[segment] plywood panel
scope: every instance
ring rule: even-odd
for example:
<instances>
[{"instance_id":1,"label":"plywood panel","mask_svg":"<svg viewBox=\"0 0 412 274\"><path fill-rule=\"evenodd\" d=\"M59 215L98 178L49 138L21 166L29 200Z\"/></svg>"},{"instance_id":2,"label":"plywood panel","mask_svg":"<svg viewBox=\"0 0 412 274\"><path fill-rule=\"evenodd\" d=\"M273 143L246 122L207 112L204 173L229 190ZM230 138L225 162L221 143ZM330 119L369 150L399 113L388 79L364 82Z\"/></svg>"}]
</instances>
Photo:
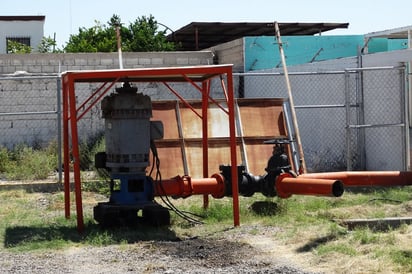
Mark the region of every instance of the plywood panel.
<instances>
[{"instance_id":1,"label":"plywood panel","mask_svg":"<svg viewBox=\"0 0 412 274\"><path fill-rule=\"evenodd\" d=\"M157 120L162 121L164 130L164 140L174 139L178 139L179 137L178 129L178 125L176 113L176 107L177 101L171 101L167 102L152 102L152 111L153 115L152 120Z\"/></svg>"},{"instance_id":2,"label":"plywood panel","mask_svg":"<svg viewBox=\"0 0 412 274\"><path fill-rule=\"evenodd\" d=\"M208 109L208 137L211 138L225 137L229 137L229 127L228 114L215 104L210 102ZM189 108L181 104L180 109L182 124L183 134L184 138L202 138L202 120ZM201 103L197 102L191 102L191 106L195 109L198 114L202 115ZM226 103L221 103L221 107L227 109Z\"/></svg>"},{"instance_id":3,"label":"plywood panel","mask_svg":"<svg viewBox=\"0 0 412 274\"><path fill-rule=\"evenodd\" d=\"M158 153L160 161L160 171L163 178L171 178L177 175L184 175L184 169L182 153L180 146L170 146L168 147L163 147L157 148ZM152 155L150 157L151 164L153 164ZM153 179L155 176L155 174L152 174ZM151 167L146 170L151 171L150 170ZM157 170L155 169L154 173Z\"/></svg>"},{"instance_id":4,"label":"plywood panel","mask_svg":"<svg viewBox=\"0 0 412 274\"><path fill-rule=\"evenodd\" d=\"M217 143L213 144L209 144L208 154L209 158L208 165L208 175L210 176L215 173L219 173L219 167L221 164L228 165L230 164L230 149L228 144L222 143ZM196 177L203 177L203 153L202 146L200 142L194 142L186 144L186 151L190 173L191 176ZM237 158L240 159L240 148L241 147L237 146Z\"/></svg>"},{"instance_id":5,"label":"plywood panel","mask_svg":"<svg viewBox=\"0 0 412 274\"><path fill-rule=\"evenodd\" d=\"M184 138L201 138L202 136L202 121L190 108L181 106L180 111L182 123L182 129ZM194 109L201 115L201 106L199 103L193 105Z\"/></svg>"},{"instance_id":6,"label":"plywood panel","mask_svg":"<svg viewBox=\"0 0 412 274\"><path fill-rule=\"evenodd\" d=\"M209 138L220 137L229 137L229 118L227 114L220 108L215 104L210 104L208 110L208 136ZM227 104L222 104L222 108L223 107L227 109Z\"/></svg>"},{"instance_id":7,"label":"plywood panel","mask_svg":"<svg viewBox=\"0 0 412 274\"><path fill-rule=\"evenodd\" d=\"M253 174L256 175L263 175L265 172L265 168L267 167L267 163L272 154L273 146L274 145L270 145L261 143L252 142L254 143L248 142L246 142L246 150L248 161L248 171Z\"/></svg>"},{"instance_id":8,"label":"plywood panel","mask_svg":"<svg viewBox=\"0 0 412 274\"><path fill-rule=\"evenodd\" d=\"M156 140L161 162L161 168L163 179L185 174L184 163L188 168L188 175L197 178L203 177L202 134L202 120L188 107L181 102L167 101L167 102L153 102L153 120L162 120L164 127L164 140ZM287 137L283 114L283 99L238 99L239 110L243 136L237 136L237 159L238 165L245 163L242 152L246 154L249 172L258 175L263 175L268 161L272 153L272 145L263 144L264 140L272 139L278 137ZM211 102L208 109L208 118L209 168L208 172L209 176L218 172L221 164L227 165L231 163L230 156L229 137L228 114ZM190 101L191 106L201 115L201 101ZM182 134L180 137L178 128L179 115L181 119ZM226 104L221 105L226 108Z\"/></svg>"},{"instance_id":9,"label":"plywood panel","mask_svg":"<svg viewBox=\"0 0 412 274\"><path fill-rule=\"evenodd\" d=\"M286 133L283 116L283 106L282 108L283 101L281 100L248 99L248 100L238 102L240 111L240 115L242 126L243 136L273 136L272 137L286 136Z\"/></svg>"}]
</instances>

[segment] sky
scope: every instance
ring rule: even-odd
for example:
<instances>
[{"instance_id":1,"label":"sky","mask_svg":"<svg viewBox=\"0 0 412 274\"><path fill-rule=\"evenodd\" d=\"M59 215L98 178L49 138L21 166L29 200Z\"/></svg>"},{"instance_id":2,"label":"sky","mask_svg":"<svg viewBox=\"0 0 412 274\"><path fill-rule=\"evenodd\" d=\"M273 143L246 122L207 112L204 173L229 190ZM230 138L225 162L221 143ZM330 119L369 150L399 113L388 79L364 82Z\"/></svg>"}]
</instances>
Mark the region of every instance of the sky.
<instances>
[{"instance_id":1,"label":"sky","mask_svg":"<svg viewBox=\"0 0 412 274\"><path fill-rule=\"evenodd\" d=\"M105 25L113 14L119 15L122 21L126 26L140 17L152 15L160 23L175 31L192 22L272 22L277 21L281 23L299 22L312 23L318 22L331 23L349 23L349 28L325 32L323 35L351 35L364 34L412 25L412 19L410 15L412 0L343 0L339 1L323 0L229 0L210 0L204 1L182 0L149 0L143 1L133 0L15 0L4 0L0 12L0 16L11 15L45 15L44 36L56 37L57 45L60 49L67 43L71 34L77 34L80 27L90 28L95 25L95 20ZM160 26L158 30L165 30Z\"/></svg>"}]
</instances>

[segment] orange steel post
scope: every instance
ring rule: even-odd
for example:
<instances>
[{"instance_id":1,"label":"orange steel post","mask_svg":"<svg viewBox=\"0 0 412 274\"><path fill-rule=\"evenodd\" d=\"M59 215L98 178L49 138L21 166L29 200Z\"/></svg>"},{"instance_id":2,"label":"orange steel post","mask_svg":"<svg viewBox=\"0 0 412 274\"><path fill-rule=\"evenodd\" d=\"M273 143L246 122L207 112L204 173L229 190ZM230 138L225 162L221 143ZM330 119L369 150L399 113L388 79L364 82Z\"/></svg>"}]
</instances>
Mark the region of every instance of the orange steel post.
<instances>
[{"instance_id":1,"label":"orange steel post","mask_svg":"<svg viewBox=\"0 0 412 274\"><path fill-rule=\"evenodd\" d=\"M412 185L412 172L394 171L349 171L347 172L337 172L315 173L309 173L300 175L299 177L308 178L326 179L330 179L341 180L345 186L399 186Z\"/></svg>"},{"instance_id":2,"label":"orange steel post","mask_svg":"<svg viewBox=\"0 0 412 274\"><path fill-rule=\"evenodd\" d=\"M68 118L69 116L68 111L68 88L66 78L64 78L63 81L62 95L63 107L63 153L64 157L63 161L64 175L64 188L65 210L65 217L70 219L70 175L69 144L69 127L68 122L69 124Z\"/></svg>"},{"instance_id":3,"label":"orange steel post","mask_svg":"<svg viewBox=\"0 0 412 274\"><path fill-rule=\"evenodd\" d=\"M237 183L238 179L237 171L235 121L232 65L214 65L212 66L178 67L158 68L146 68L122 70L87 71L69 72L63 73L63 81L64 89L63 93L66 93L66 98L62 104L66 104L66 108L64 120L64 144L65 164L64 171L66 208L70 208L69 193L68 188L70 184L70 171L69 164L70 158L69 141L71 139L73 161L77 220L78 230L82 231L84 226L82 205L78 140L77 121L91 108L87 108L80 116L76 108L75 87L75 82L105 82L109 81L116 82L124 79L128 79L132 82L140 82L144 81L165 83L169 81L174 82L203 82L211 79L211 78L225 74L227 78L227 91L228 95L227 100L228 111L221 107L221 108L229 117L229 126L232 182L234 226L239 226L239 210L238 187ZM208 97L205 101L209 100L213 101L213 98ZM175 93L184 103L186 101ZM69 128L71 131L71 138L69 139ZM93 102L98 102L99 98Z\"/></svg>"},{"instance_id":4,"label":"orange steel post","mask_svg":"<svg viewBox=\"0 0 412 274\"><path fill-rule=\"evenodd\" d=\"M229 112L229 128L230 142L231 164L232 190L233 206L233 210L234 226L240 226L239 199L238 180L237 165L236 142L235 114L234 96L233 87L233 77L231 69L227 69L226 75L227 77L228 99L227 103Z\"/></svg>"},{"instance_id":5,"label":"orange steel post","mask_svg":"<svg viewBox=\"0 0 412 274\"><path fill-rule=\"evenodd\" d=\"M208 177L208 167L209 169L208 160L208 108L209 104L208 100L209 96L209 90L208 85L209 81L203 81L202 84L202 133L203 165L203 177L206 178ZM204 195L203 196L203 207L207 209L209 202L208 195L206 194Z\"/></svg>"},{"instance_id":6,"label":"orange steel post","mask_svg":"<svg viewBox=\"0 0 412 274\"><path fill-rule=\"evenodd\" d=\"M155 182L155 186L154 191L155 196L168 196L179 197L184 198L193 195L211 195L215 198L223 198L225 189L224 182L224 178L220 174L216 174L209 178L205 178L195 179L188 176L177 176L173 178L159 182Z\"/></svg>"},{"instance_id":7,"label":"orange steel post","mask_svg":"<svg viewBox=\"0 0 412 274\"><path fill-rule=\"evenodd\" d=\"M78 139L77 118L76 103L76 99L73 80L69 76L69 83L68 81L69 88L70 114L71 129L72 143L73 169L74 173L74 184L76 205L77 221L77 227L79 232L82 232L84 228L83 216L82 203L81 186L80 177L80 161Z\"/></svg>"},{"instance_id":8,"label":"orange steel post","mask_svg":"<svg viewBox=\"0 0 412 274\"><path fill-rule=\"evenodd\" d=\"M294 194L303 195L326 196L339 197L343 194L344 190L343 184L340 180L326 179L309 178L293 177L290 173L281 174L277 177L275 185L277 194L280 198L288 198Z\"/></svg>"},{"instance_id":9,"label":"orange steel post","mask_svg":"<svg viewBox=\"0 0 412 274\"><path fill-rule=\"evenodd\" d=\"M226 102L228 99L228 97L226 88L224 82L224 80L221 74L220 79L221 85L225 96Z\"/></svg>"}]
</instances>

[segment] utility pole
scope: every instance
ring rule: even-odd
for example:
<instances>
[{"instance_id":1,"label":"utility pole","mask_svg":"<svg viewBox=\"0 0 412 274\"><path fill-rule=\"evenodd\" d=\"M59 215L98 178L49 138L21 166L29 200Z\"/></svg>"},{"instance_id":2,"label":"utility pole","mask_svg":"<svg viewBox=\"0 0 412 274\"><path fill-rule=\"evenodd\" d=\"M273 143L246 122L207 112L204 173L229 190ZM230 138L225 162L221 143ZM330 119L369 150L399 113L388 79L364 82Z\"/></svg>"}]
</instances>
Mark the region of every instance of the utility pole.
<instances>
[{"instance_id":1,"label":"utility pole","mask_svg":"<svg viewBox=\"0 0 412 274\"><path fill-rule=\"evenodd\" d=\"M294 136L297 144L299 156L300 158L300 167L294 167L299 171L303 171L301 172L306 173L306 165L304 159L304 155L302 146L300 136L297 120L294 103L293 100L292 92L289 79L287 67L284 53L278 22L274 22L275 32L276 38L278 43L279 51L281 59L284 72L287 89L289 102L290 103L291 111L293 126L295 130L295 135L297 136Z\"/></svg>"}]
</instances>

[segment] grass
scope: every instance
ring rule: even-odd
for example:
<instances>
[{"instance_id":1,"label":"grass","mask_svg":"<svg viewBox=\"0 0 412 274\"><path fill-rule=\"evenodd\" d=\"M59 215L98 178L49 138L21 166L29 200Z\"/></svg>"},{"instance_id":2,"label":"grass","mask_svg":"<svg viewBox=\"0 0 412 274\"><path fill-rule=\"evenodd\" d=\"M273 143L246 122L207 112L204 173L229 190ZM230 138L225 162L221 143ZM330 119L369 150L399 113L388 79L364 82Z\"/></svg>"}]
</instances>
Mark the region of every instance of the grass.
<instances>
[{"instance_id":1,"label":"grass","mask_svg":"<svg viewBox=\"0 0 412 274\"><path fill-rule=\"evenodd\" d=\"M412 187L396 187L394 188L368 188L345 193L341 198L294 196L288 199L267 198L259 194L249 198L240 197L240 217L241 227L248 226L252 227L247 232L250 237L260 235L265 227L274 232L270 235L286 247L299 258L310 258L315 272L319 267L328 270L331 265L336 267L335 272L369 273L390 271L404 273L412 272L412 225L406 225L386 231L376 231L366 228L361 228L350 231L333 220L353 218L381 218L385 217L410 216L412 209ZM58 249L87 245L100 246L115 244L123 245L148 240L176 240L183 237L208 237L212 235L222 233L233 226L233 215L231 198L210 199L210 205L206 210L202 206L202 196L171 200L181 211L194 213L195 218L202 220L203 225L194 225L172 213L172 226L156 228L139 225L133 228L121 227L108 230L100 228L92 218L92 207L109 192L107 183L96 182L83 184L83 196L85 232L79 235L76 229L76 215L69 219L64 218L64 202L63 193L28 193L23 190L0 191L0 241L3 249L12 252ZM51 143L48 147L35 150L23 145L17 146L12 152L0 146L0 176L9 179L41 179L47 177L56 168L55 145ZM104 146L102 139L98 135L96 145L82 144L82 166L86 170L92 169L92 156Z\"/></svg>"},{"instance_id":2,"label":"grass","mask_svg":"<svg viewBox=\"0 0 412 274\"><path fill-rule=\"evenodd\" d=\"M375 231L365 228L349 231L332 220L343 216L354 218L375 216L374 210L392 216L394 211L401 216L410 213L412 190L408 187L400 188L371 191L367 193L347 193L340 198L294 196L288 199L268 198L258 194L251 198L240 197L241 227L250 225L254 228L249 231L249 235L259 235L261 227L281 228L273 236L296 253L305 257L312 256L315 261L337 260L346 261L358 262L379 272L379 269L391 269L398 272L412 272L412 249L410 245L412 234L412 227L407 225L385 232ZM233 226L232 202L230 198L211 200L209 209L202 208L202 197L191 197L187 199L172 200L180 210L193 213L205 223L202 225L193 225L172 213L172 226L156 228L139 225L133 228L121 227L108 230L100 228L92 218L92 207L97 203L96 192L83 191L83 200L85 219L85 232L81 234L77 233L75 215L70 219L64 218L64 204L63 193L28 193L23 190L12 190L10 191L0 191L0 235L4 249L12 252L57 249L86 245L101 246L116 244L128 244L148 240L176 240L182 237L209 236L223 231Z\"/></svg>"},{"instance_id":3,"label":"grass","mask_svg":"<svg viewBox=\"0 0 412 274\"><path fill-rule=\"evenodd\" d=\"M2 147L0 147L0 175L9 180L31 180L46 179L49 175L53 174L53 172L57 167L57 144L53 142L49 146L39 149L34 149L24 144L18 145L12 150Z\"/></svg>"}]
</instances>

